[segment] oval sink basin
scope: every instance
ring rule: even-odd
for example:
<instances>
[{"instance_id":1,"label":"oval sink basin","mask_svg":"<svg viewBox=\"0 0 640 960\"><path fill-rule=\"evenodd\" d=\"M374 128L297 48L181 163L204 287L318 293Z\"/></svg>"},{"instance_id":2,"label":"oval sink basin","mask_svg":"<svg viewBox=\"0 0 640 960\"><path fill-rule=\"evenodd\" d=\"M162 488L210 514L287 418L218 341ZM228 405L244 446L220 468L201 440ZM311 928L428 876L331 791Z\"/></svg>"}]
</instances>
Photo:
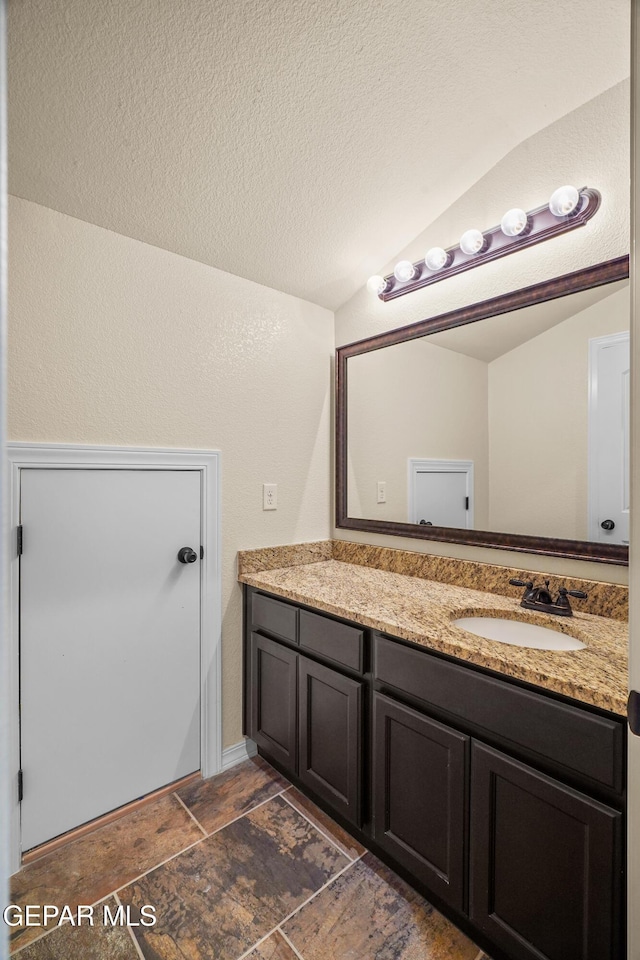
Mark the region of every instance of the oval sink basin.
<instances>
[{"instance_id":1,"label":"oval sink basin","mask_svg":"<svg viewBox=\"0 0 640 960\"><path fill-rule=\"evenodd\" d=\"M452 621L453 625L481 637L502 643L524 647L548 650L578 650L584 648L585 644L573 637L545 627L523 621L491 617L476 616L460 618Z\"/></svg>"}]
</instances>

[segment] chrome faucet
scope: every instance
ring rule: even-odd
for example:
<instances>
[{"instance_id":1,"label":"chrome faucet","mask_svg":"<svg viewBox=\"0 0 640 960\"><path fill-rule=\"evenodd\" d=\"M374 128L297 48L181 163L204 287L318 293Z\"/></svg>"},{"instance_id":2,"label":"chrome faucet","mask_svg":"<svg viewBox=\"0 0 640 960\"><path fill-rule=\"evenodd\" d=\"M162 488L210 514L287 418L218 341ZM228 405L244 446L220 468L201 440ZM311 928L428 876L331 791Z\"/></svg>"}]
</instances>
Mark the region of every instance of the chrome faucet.
<instances>
[{"instance_id":1,"label":"chrome faucet","mask_svg":"<svg viewBox=\"0 0 640 960\"><path fill-rule=\"evenodd\" d=\"M545 580L544 586L534 586L533 581L524 581L513 577L508 582L512 585L525 588L520 605L524 608L548 613L560 616L572 616L573 612L568 597L586 599L587 595L583 590L568 590L564 587L559 589L558 596L554 602L549 587L549 580Z\"/></svg>"}]
</instances>

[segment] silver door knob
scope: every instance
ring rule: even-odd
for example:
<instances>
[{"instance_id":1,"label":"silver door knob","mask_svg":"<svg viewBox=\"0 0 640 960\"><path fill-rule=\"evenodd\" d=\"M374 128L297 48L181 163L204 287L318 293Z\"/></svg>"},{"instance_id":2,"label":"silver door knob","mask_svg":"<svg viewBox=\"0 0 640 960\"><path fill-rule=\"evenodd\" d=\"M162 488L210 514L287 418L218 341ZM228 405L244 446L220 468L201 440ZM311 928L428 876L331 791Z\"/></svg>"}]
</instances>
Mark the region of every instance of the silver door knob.
<instances>
[{"instance_id":1,"label":"silver door knob","mask_svg":"<svg viewBox=\"0 0 640 960\"><path fill-rule=\"evenodd\" d=\"M185 564L194 563L197 559L197 555L195 551L189 547L184 547L179 550L177 557L180 562Z\"/></svg>"}]
</instances>

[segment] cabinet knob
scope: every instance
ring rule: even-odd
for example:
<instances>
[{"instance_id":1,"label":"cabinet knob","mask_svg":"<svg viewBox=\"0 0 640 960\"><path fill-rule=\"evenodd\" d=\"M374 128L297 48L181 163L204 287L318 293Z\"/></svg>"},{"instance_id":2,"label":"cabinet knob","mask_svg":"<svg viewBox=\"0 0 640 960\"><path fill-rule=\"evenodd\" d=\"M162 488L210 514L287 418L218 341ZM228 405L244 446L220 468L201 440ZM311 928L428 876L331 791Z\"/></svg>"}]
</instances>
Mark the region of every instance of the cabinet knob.
<instances>
[{"instance_id":1,"label":"cabinet knob","mask_svg":"<svg viewBox=\"0 0 640 960\"><path fill-rule=\"evenodd\" d=\"M609 531L615 529L615 522L610 519L603 520L600 525L602 529Z\"/></svg>"}]
</instances>

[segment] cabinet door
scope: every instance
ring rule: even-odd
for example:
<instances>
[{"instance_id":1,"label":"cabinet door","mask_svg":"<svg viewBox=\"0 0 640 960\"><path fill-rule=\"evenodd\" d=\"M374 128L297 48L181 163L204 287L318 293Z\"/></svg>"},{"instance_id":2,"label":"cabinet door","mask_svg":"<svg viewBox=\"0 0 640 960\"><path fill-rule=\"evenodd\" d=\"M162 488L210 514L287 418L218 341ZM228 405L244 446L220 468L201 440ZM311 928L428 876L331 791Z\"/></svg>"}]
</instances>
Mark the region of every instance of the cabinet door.
<instances>
[{"instance_id":1,"label":"cabinet door","mask_svg":"<svg viewBox=\"0 0 640 960\"><path fill-rule=\"evenodd\" d=\"M362 736L362 683L344 676L331 669L301 657L299 661L299 776L302 782L328 801L339 813L359 827L361 822Z\"/></svg>"},{"instance_id":2,"label":"cabinet door","mask_svg":"<svg viewBox=\"0 0 640 960\"><path fill-rule=\"evenodd\" d=\"M445 901L462 911L464 905L466 814L466 773L469 744L468 737L386 697L376 693L374 697L374 731L373 735L374 781L374 839L401 864Z\"/></svg>"},{"instance_id":3,"label":"cabinet door","mask_svg":"<svg viewBox=\"0 0 640 960\"><path fill-rule=\"evenodd\" d=\"M621 953L621 909L622 875L621 852L621 814L494 750L474 742L472 752L471 831L471 918L515 960L619 960Z\"/></svg>"},{"instance_id":4,"label":"cabinet door","mask_svg":"<svg viewBox=\"0 0 640 960\"><path fill-rule=\"evenodd\" d=\"M289 770L296 772L296 745L297 683L296 668L297 652L255 633L251 635L251 711L250 736L264 751Z\"/></svg>"}]
</instances>

